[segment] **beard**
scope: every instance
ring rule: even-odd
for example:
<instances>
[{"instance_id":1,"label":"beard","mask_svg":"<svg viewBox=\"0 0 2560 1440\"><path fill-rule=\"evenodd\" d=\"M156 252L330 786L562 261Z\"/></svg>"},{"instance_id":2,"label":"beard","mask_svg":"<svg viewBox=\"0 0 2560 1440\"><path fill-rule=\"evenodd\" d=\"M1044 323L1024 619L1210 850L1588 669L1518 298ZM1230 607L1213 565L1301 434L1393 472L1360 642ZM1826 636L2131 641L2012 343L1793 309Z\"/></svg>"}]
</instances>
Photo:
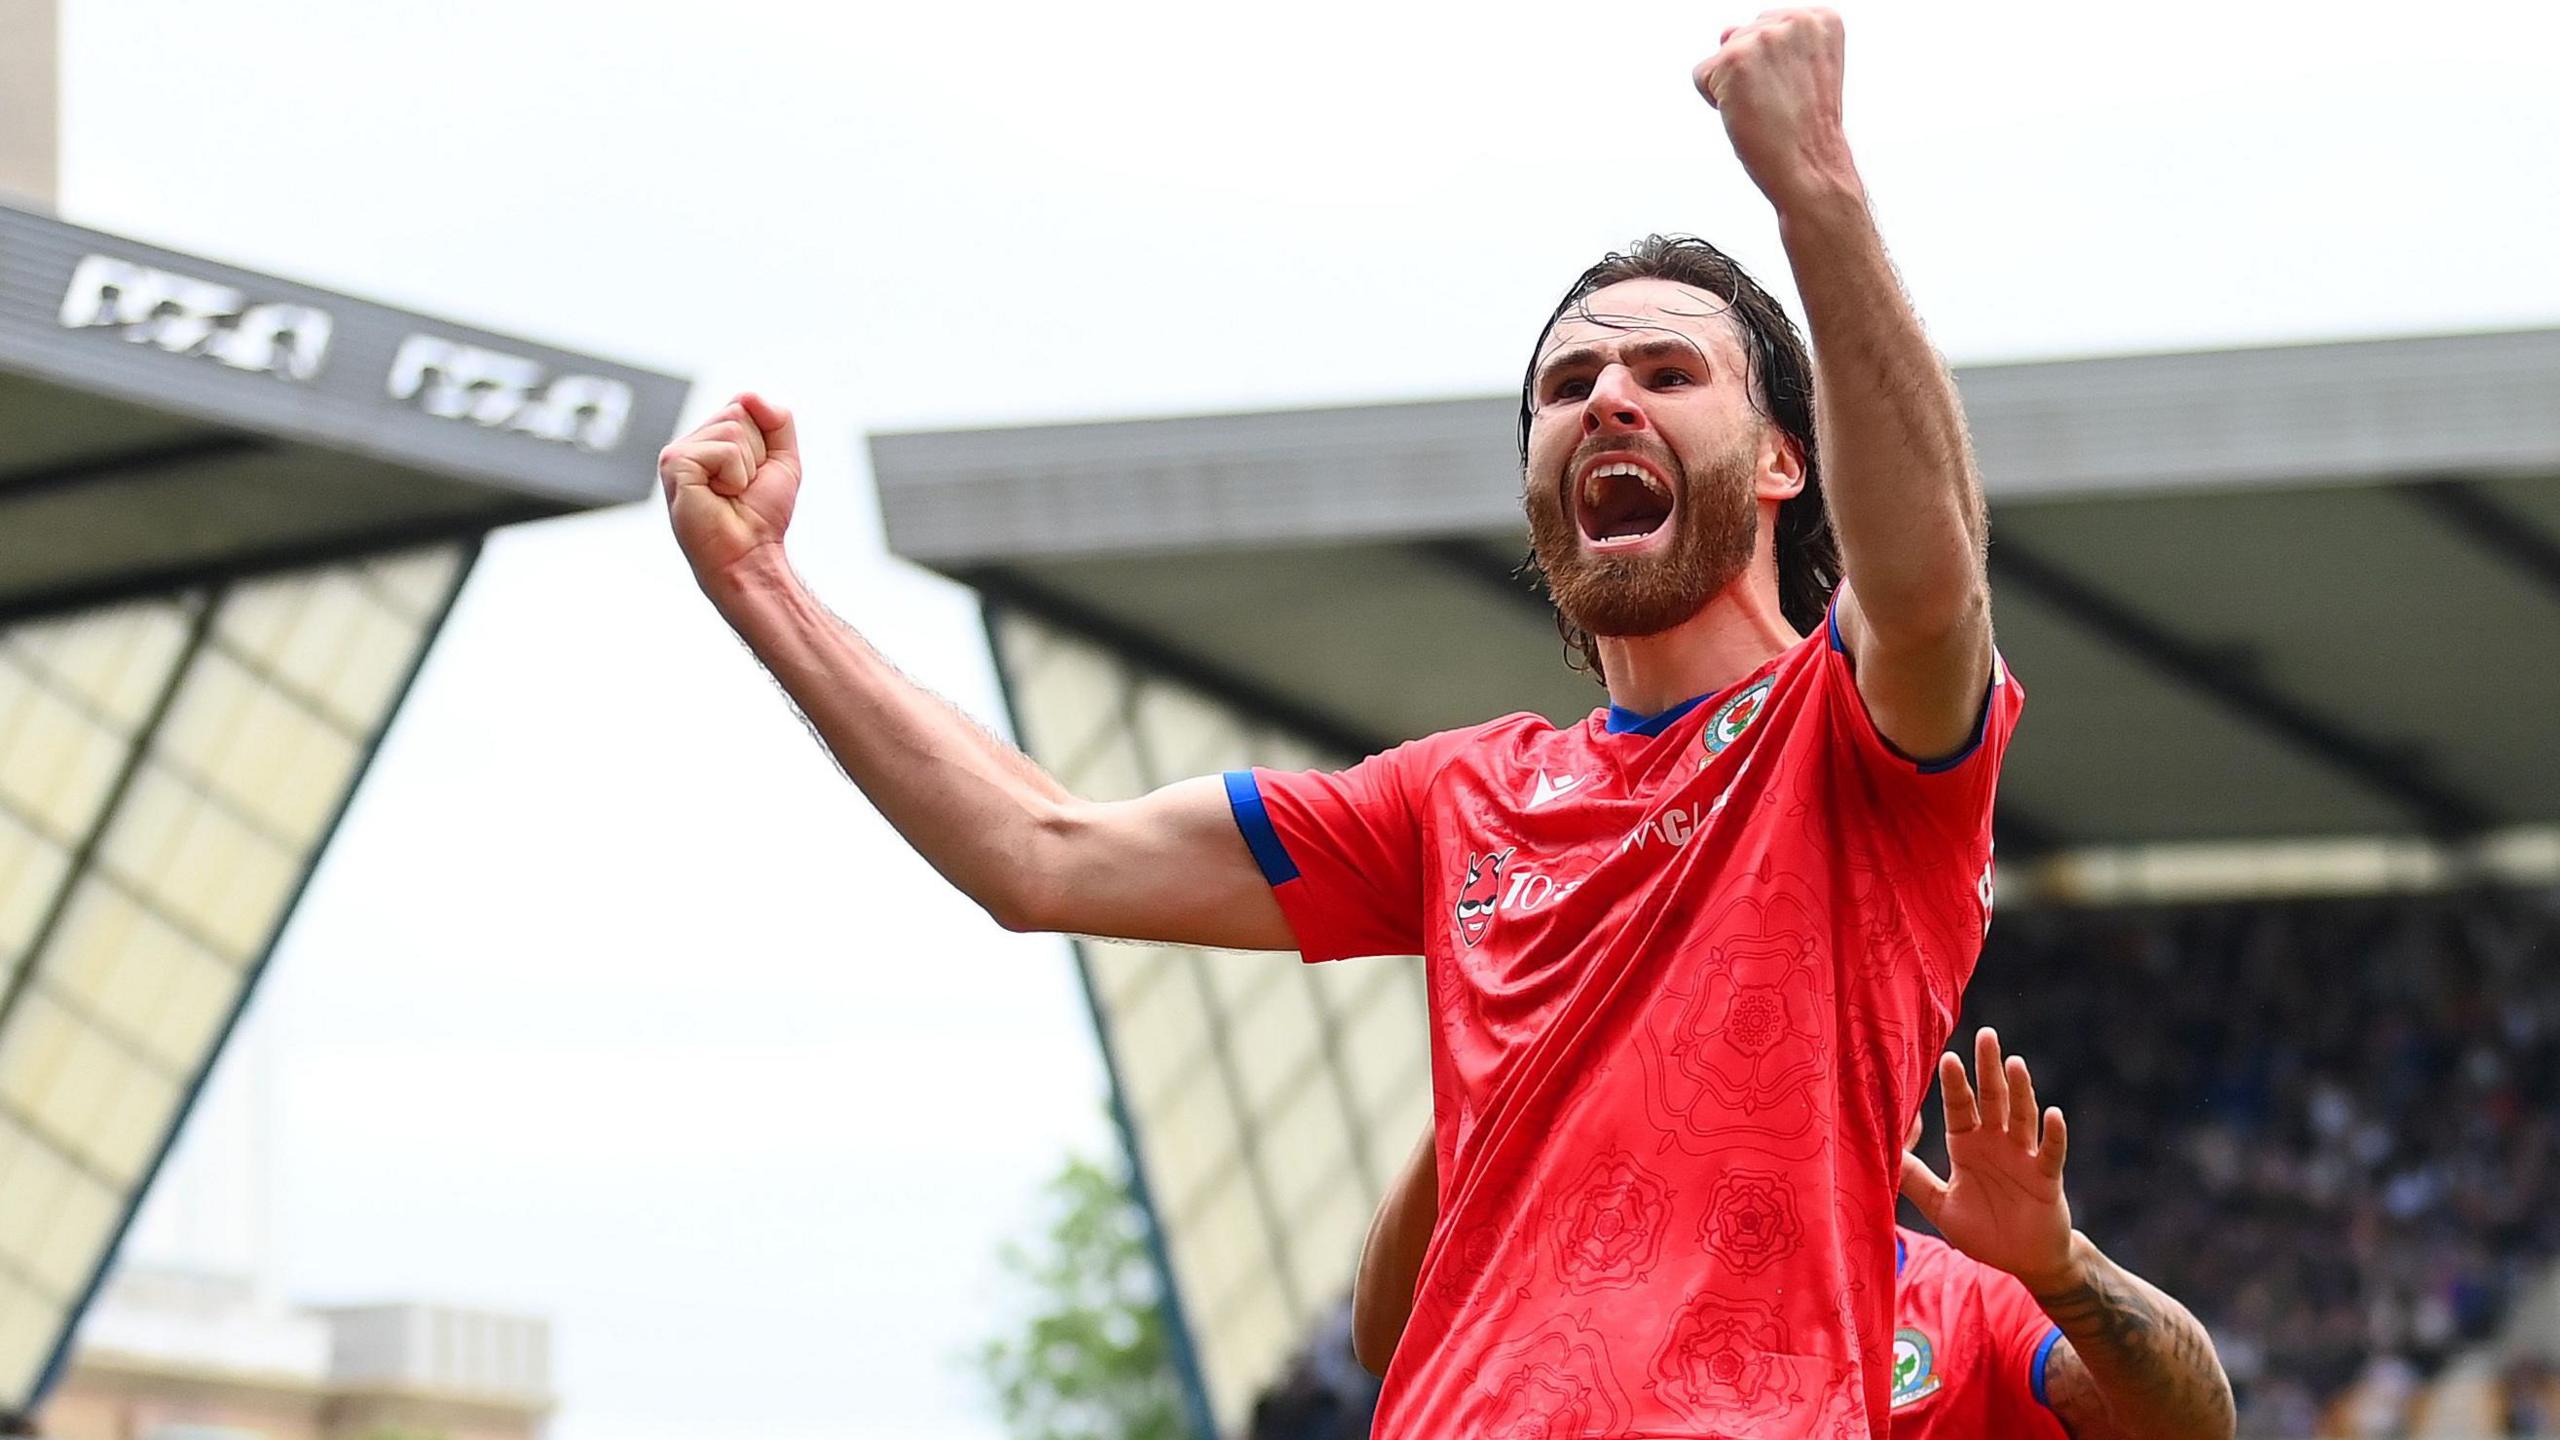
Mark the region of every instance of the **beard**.
<instances>
[{"instance_id":1,"label":"beard","mask_svg":"<svg viewBox=\"0 0 2560 1440\"><path fill-rule=\"evenodd\" d=\"M1630 637L1656 634L1683 623L1745 572L1755 550L1758 513L1751 486L1757 470L1756 448L1745 442L1691 468L1660 445L1631 447L1619 438L1604 448L1640 450L1662 466L1677 486L1677 506L1669 522L1679 527L1667 549L1639 556L1591 551L1564 506L1565 491L1583 458L1578 450L1554 485L1531 487L1526 504L1533 554L1554 605L1568 622L1595 636Z\"/></svg>"}]
</instances>

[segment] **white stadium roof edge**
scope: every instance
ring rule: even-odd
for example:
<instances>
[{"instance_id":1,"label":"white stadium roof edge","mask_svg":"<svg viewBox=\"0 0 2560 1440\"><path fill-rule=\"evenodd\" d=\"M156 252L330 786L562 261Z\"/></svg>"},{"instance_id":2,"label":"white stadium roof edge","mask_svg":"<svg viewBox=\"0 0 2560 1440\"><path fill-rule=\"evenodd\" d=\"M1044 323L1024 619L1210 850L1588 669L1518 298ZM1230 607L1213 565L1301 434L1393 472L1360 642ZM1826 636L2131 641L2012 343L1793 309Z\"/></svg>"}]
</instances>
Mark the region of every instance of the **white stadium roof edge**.
<instances>
[{"instance_id":1,"label":"white stadium roof edge","mask_svg":"<svg viewBox=\"0 0 2560 1440\"><path fill-rule=\"evenodd\" d=\"M398 310L0 205L0 1420L31 1413L66 1360L72 1333L490 529L641 498L689 387L685 380Z\"/></svg>"},{"instance_id":2,"label":"white stadium roof edge","mask_svg":"<svg viewBox=\"0 0 2560 1440\"><path fill-rule=\"evenodd\" d=\"M2476 878L2560 878L2560 765L2551 764L2551 716L2560 713L2560 328L1963 367L1958 374L1994 512L1993 581L2001 645L2031 697L2004 779L1999 831L2020 899L2429 888ZM1511 395L1449 401L873 436L873 462L892 551L978 588L992 609L1033 615L1340 754L1523 708L1569 718L1601 701L1588 679L1567 673L1544 603L1513 575L1522 550Z\"/></svg>"}]
</instances>

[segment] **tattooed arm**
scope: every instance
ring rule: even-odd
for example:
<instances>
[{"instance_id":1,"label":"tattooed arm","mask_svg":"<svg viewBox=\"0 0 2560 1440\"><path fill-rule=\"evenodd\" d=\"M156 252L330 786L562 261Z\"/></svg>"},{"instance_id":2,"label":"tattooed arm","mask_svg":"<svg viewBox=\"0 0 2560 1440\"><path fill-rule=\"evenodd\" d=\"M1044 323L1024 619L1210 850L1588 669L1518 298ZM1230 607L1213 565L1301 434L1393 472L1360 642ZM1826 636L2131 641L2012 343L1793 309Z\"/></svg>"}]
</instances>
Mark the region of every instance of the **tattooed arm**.
<instances>
[{"instance_id":1,"label":"tattooed arm","mask_svg":"<svg viewBox=\"0 0 2560 1440\"><path fill-rule=\"evenodd\" d=\"M2183 1305L2106 1257L2083 1236L2073 1232L2072 1259L2078 1277L2053 1291L2033 1290L2039 1304L2065 1335L2046 1362L2046 1399L2076 1440L2152 1440L2157 1437L2230 1437L2235 1425L2232 1393L2205 1328Z\"/></svg>"},{"instance_id":2,"label":"tattooed arm","mask_svg":"<svg viewBox=\"0 0 2560 1440\"><path fill-rule=\"evenodd\" d=\"M2018 1279L2063 1334L2045 1362L2045 1399L2076 1440L2227 1440L2236 1426L2231 1388L2205 1329L2185 1307L2116 1264L2073 1228L2062 1182L2068 1135L2060 1109L2039 1110L2028 1065L2018 1057L2003 1059L1997 1035L1986 1027L1975 1037L1979 1099L1960 1059L1949 1053L1939 1063L1951 1173L1943 1181L1913 1154L1903 1159L1903 1192L1957 1250Z\"/></svg>"}]
</instances>

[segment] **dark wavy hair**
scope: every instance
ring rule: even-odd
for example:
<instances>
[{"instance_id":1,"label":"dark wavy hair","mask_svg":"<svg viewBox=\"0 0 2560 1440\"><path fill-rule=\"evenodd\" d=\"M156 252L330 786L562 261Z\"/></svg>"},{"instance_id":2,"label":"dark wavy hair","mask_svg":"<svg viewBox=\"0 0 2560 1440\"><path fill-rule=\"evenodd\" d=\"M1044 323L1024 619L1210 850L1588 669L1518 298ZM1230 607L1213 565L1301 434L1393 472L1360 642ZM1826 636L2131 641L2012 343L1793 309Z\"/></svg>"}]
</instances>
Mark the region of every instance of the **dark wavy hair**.
<instances>
[{"instance_id":1,"label":"dark wavy hair","mask_svg":"<svg viewBox=\"0 0 2560 1440\"><path fill-rule=\"evenodd\" d=\"M1586 311L1587 298L1603 288L1634 279L1663 279L1720 296L1743 338L1750 361L1749 386L1754 409L1800 447L1805 479L1801 492L1779 504L1774 540L1779 592L1785 619L1802 633L1821 624L1841 575L1838 547L1827 515L1815 436L1813 375L1807 347L1783 307L1728 255L1700 238L1649 234L1624 252L1613 252L1584 271L1563 296L1539 333L1522 384L1517 439L1524 471L1527 459L1538 357L1556 323L1576 313L1603 325L1609 322ZM1558 612L1557 623L1571 664L1602 679L1597 641ZM1544 595L1546 579L1532 552L1522 569Z\"/></svg>"}]
</instances>

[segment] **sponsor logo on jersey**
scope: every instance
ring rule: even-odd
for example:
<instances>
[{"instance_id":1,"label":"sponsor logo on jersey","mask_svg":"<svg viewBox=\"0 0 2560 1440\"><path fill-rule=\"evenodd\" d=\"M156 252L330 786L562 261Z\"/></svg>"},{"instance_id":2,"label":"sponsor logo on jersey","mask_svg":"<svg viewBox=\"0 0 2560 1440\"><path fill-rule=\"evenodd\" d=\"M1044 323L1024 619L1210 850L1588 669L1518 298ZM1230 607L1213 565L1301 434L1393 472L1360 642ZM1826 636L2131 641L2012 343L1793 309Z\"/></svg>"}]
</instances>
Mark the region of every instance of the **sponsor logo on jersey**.
<instances>
[{"instance_id":1,"label":"sponsor logo on jersey","mask_svg":"<svg viewBox=\"0 0 2560 1440\"><path fill-rule=\"evenodd\" d=\"M1489 929L1501 901L1500 886L1501 873L1513 853L1512 847L1500 851L1468 856L1466 875L1455 904L1455 915L1459 933L1465 945L1471 948L1480 942Z\"/></svg>"},{"instance_id":2,"label":"sponsor logo on jersey","mask_svg":"<svg viewBox=\"0 0 2560 1440\"><path fill-rule=\"evenodd\" d=\"M1718 754L1744 733L1760 714L1774 685L1774 677L1766 677L1734 696L1722 705L1704 728L1703 743L1707 755Z\"/></svg>"},{"instance_id":3,"label":"sponsor logo on jersey","mask_svg":"<svg viewBox=\"0 0 2560 1440\"><path fill-rule=\"evenodd\" d=\"M1670 807L1640 823L1620 844L1619 853L1642 850L1658 842L1676 849L1683 847L1700 828L1713 820L1725 810L1744 776L1749 773L1750 763L1747 759L1740 763L1724 790L1712 802Z\"/></svg>"},{"instance_id":4,"label":"sponsor logo on jersey","mask_svg":"<svg viewBox=\"0 0 2560 1440\"><path fill-rule=\"evenodd\" d=\"M1510 872L1508 882L1501 896L1500 909L1509 912L1535 912L1561 900L1581 887L1582 880L1561 881L1534 869L1520 868Z\"/></svg>"},{"instance_id":5,"label":"sponsor logo on jersey","mask_svg":"<svg viewBox=\"0 0 2560 1440\"><path fill-rule=\"evenodd\" d=\"M1934 1367L1933 1345L1929 1337L1917 1328L1904 1327L1897 1330L1894 1339L1890 1407L1898 1409L1915 1402L1937 1391L1942 1382Z\"/></svg>"},{"instance_id":6,"label":"sponsor logo on jersey","mask_svg":"<svg viewBox=\"0 0 2560 1440\"><path fill-rule=\"evenodd\" d=\"M1562 796L1580 784L1582 777L1570 775L1555 780L1544 769L1540 769L1532 794L1525 808L1532 809L1538 808Z\"/></svg>"},{"instance_id":7,"label":"sponsor logo on jersey","mask_svg":"<svg viewBox=\"0 0 2560 1440\"><path fill-rule=\"evenodd\" d=\"M1619 851L1642 850L1658 843L1677 849L1685 845L1704 819L1712 813L1704 802L1684 806L1673 806L1644 821L1622 841Z\"/></svg>"}]
</instances>

